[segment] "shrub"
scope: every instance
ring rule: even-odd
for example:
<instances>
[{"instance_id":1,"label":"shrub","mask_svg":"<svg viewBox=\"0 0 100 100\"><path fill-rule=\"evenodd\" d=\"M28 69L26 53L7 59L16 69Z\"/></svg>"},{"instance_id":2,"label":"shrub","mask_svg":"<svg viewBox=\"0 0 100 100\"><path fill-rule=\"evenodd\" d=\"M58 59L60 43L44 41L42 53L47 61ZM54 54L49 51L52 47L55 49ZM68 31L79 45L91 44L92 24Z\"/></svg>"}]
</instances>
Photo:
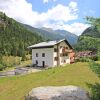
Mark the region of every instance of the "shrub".
<instances>
[{"instance_id":1,"label":"shrub","mask_svg":"<svg viewBox=\"0 0 100 100\"><path fill-rule=\"evenodd\" d=\"M2 59L2 64L7 67L12 67L12 66L20 64L21 60L20 57L8 56L3 56Z\"/></svg>"},{"instance_id":2,"label":"shrub","mask_svg":"<svg viewBox=\"0 0 100 100\"><path fill-rule=\"evenodd\" d=\"M30 60L32 58L31 55L26 55L26 60Z\"/></svg>"},{"instance_id":3,"label":"shrub","mask_svg":"<svg viewBox=\"0 0 100 100\"><path fill-rule=\"evenodd\" d=\"M86 57L82 57L78 60L81 62L90 62L92 60L90 58Z\"/></svg>"},{"instance_id":4,"label":"shrub","mask_svg":"<svg viewBox=\"0 0 100 100\"><path fill-rule=\"evenodd\" d=\"M100 52L98 52L98 60L100 60Z\"/></svg>"},{"instance_id":5,"label":"shrub","mask_svg":"<svg viewBox=\"0 0 100 100\"><path fill-rule=\"evenodd\" d=\"M6 68L4 65L0 64L0 71L1 71Z\"/></svg>"},{"instance_id":6,"label":"shrub","mask_svg":"<svg viewBox=\"0 0 100 100\"><path fill-rule=\"evenodd\" d=\"M91 91L92 91L91 100L100 100L100 84L97 83L93 85L90 85ZM92 61L91 63L90 61L90 67L94 73L95 72L100 78L100 64L96 63Z\"/></svg>"},{"instance_id":7,"label":"shrub","mask_svg":"<svg viewBox=\"0 0 100 100\"><path fill-rule=\"evenodd\" d=\"M91 90L91 100L100 100L100 84L98 83L94 83L96 84L88 84L88 85Z\"/></svg>"},{"instance_id":8,"label":"shrub","mask_svg":"<svg viewBox=\"0 0 100 100\"><path fill-rule=\"evenodd\" d=\"M94 61L97 61L98 60L98 56L97 55L95 56L91 56L88 58Z\"/></svg>"},{"instance_id":9,"label":"shrub","mask_svg":"<svg viewBox=\"0 0 100 100\"><path fill-rule=\"evenodd\" d=\"M98 56L90 56L88 57L81 57L78 59L76 59L76 62L81 61L79 62L84 62L97 61L98 60Z\"/></svg>"},{"instance_id":10,"label":"shrub","mask_svg":"<svg viewBox=\"0 0 100 100\"><path fill-rule=\"evenodd\" d=\"M90 67L92 70L93 71L97 74L98 74L99 78L100 76L100 64L96 63L92 61L93 62L88 63L90 64Z\"/></svg>"}]
</instances>

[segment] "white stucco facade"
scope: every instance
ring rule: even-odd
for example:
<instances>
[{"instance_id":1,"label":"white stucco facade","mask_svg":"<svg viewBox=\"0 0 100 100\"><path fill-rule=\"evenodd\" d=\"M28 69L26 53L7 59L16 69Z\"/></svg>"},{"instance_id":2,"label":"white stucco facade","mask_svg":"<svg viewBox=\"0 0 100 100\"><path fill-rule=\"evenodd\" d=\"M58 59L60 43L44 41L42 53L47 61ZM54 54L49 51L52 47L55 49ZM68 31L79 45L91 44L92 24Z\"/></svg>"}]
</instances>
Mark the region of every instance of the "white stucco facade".
<instances>
[{"instance_id":1,"label":"white stucco facade","mask_svg":"<svg viewBox=\"0 0 100 100\"><path fill-rule=\"evenodd\" d=\"M32 49L32 62L33 64L37 64L37 66L45 66L43 65L50 67L58 66L61 65L66 64L70 64L70 59L69 55L64 56L66 55L62 56L61 56L63 52L62 51L63 47L64 48L70 49L68 45L67 45L65 41L63 41L59 43L54 45L55 46L49 47L41 48L43 47L40 48ZM43 53L45 55L43 58ZM55 51L56 48L57 51Z\"/></svg>"},{"instance_id":2,"label":"white stucco facade","mask_svg":"<svg viewBox=\"0 0 100 100\"><path fill-rule=\"evenodd\" d=\"M52 48L40 48L38 49L32 49L32 63L35 64L36 64L36 61L38 61L37 67L38 66L43 66L43 61L44 61L46 66L53 66L54 65L53 62L53 55L54 49ZM42 57L42 54L45 53L45 57ZM38 57L36 57L36 52L38 55Z\"/></svg>"}]
</instances>

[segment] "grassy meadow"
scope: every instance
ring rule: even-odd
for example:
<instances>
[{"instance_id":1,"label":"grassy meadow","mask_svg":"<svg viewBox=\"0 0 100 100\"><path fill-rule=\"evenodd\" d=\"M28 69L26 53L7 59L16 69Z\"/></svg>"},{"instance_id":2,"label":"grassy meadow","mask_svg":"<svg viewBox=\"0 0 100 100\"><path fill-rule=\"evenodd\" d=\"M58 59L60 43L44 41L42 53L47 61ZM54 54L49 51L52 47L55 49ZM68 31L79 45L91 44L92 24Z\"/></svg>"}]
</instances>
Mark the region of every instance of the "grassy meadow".
<instances>
[{"instance_id":1,"label":"grassy meadow","mask_svg":"<svg viewBox=\"0 0 100 100\"><path fill-rule=\"evenodd\" d=\"M27 74L27 75L8 77L4 78L0 78L0 100L23 100L25 95L27 95L30 90L35 87L42 86L55 86L70 85L74 85L79 86L87 90L88 91L90 91L90 89L87 84L91 84L100 83L100 78L98 78L98 76L93 72L92 71L90 68L88 63L78 62L80 63L77 63L69 65L69 64L65 66L61 67L58 67L50 69L35 73Z\"/></svg>"}]
</instances>

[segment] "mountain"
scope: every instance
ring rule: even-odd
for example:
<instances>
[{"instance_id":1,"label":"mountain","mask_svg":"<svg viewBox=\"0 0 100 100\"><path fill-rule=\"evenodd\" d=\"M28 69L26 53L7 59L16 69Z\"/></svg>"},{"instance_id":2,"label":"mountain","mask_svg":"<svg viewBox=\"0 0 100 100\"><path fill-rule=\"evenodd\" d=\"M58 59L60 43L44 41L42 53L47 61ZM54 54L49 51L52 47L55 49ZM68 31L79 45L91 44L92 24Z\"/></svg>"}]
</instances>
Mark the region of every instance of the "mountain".
<instances>
[{"instance_id":1,"label":"mountain","mask_svg":"<svg viewBox=\"0 0 100 100\"><path fill-rule=\"evenodd\" d=\"M86 29L82 34L82 36L88 36L96 38L100 38L100 32L94 27L90 27Z\"/></svg>"},{"instance_id":2,"label":"mountain","mask_svg":"<svg viewBox=\"0 0 100 100\"><path fill-rule=\"evenodd\" d=\"M54 30L50 28L45 28L45 27L38 29L40 28L35 28L31 26L27 25L23 25L23 26L32 32L36 32L43 37L48 40L57 40L65 38L66 39L70 42L69 43L73 45L77 43L78 36L67 31L63 30Z\"/></svg>"},{"instance_id":3,"label":"mountain","mask_svg":"<svg viewBox=\"0 0 100 100\"><path fill-rule=\"evenodd\" d=\"M55 38L54 39L55 35L50 32L47 31L42 29L36 28L33 27L25 24L22 24L26 29L32 32L36 32L40 35L47 40L49 39L50 40L54 40Z\"/></svg>"},{"instance_id":4,"label":"mountain","mask_svg":"<svg viewBox=\"0 0 100 100\"><path fill-rule=\"evenodd\" d=\"M98 30L96 28L90 27L88 28L79 36L78 41L76 46L76 50L79 51L91 50L100 51L100 32L98 32Z\"/></svg>"},{"instance_id":5,"label":"mountain","mask_svg":"<svg viewBox=\"0 0 100 100\"><path fill-rule=\"evenodd\" d=\"M7 17L4 13L0 12L0 56L3 55L7 55L18 56L22 56L26 54L27 52L28 54L27 46L31 45L32 44L39 43L37 42L43 41L43 38L35 32L31 32L24 27L23 26L23 25L11 18Z\"/></svg>"},{"instance_id":6,"label":"mountain","mask_svg":"<svg viewBox=\"0 0 100 100\"><path fill-rule=\"evenodd\" d=\"M95 38L88 36L80 36L77 43L76 48L77 51L84 51L89 50L90 51L91 50L100 51L100 38Z\"/></svg>"},{"instance_id":7,"label":"mountain","mask_svg":"<svg viewBox=\"0 0 100 100\"><path fill-rule=\"evenodd\" d=\"M69 43L73 44L72 45L77 43L78 37L78 36L67 31L63 30L55 30L56 34L58 35L59 33L59 38L66 38L69 42Z\"/></svg>"}]
</instances>

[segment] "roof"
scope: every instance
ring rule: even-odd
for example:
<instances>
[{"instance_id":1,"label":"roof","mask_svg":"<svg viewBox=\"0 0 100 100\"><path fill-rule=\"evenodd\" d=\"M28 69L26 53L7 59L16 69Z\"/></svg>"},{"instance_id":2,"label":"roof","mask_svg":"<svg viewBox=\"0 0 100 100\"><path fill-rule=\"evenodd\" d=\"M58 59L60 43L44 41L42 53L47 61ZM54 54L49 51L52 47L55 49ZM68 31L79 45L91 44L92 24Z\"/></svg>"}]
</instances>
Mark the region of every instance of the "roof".
<instances>
[{"instance_id":1,"label":"roof","mask_svg":"<svg viewBox=\"0 0 100 100\"><path fill-rule=\"evenodd\" d=\"M44 48L48 48L52 47L57 44L63 41L67 42L65 43L68 44L71 49L72 47L68 42L66 39L63 39L58 41L57 40L44 42L41 42L37 44L29 46L28 48L30 49L31 47L31 49Z\"/></svg>"}]
</instances>

